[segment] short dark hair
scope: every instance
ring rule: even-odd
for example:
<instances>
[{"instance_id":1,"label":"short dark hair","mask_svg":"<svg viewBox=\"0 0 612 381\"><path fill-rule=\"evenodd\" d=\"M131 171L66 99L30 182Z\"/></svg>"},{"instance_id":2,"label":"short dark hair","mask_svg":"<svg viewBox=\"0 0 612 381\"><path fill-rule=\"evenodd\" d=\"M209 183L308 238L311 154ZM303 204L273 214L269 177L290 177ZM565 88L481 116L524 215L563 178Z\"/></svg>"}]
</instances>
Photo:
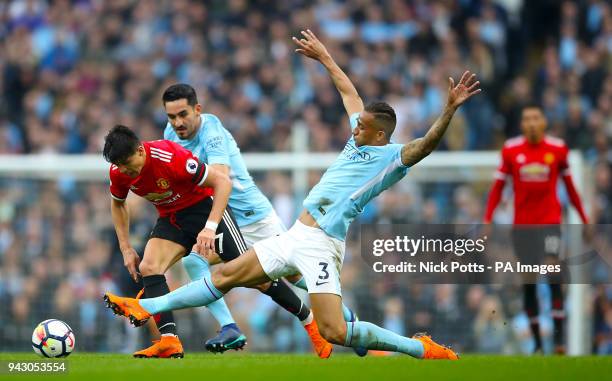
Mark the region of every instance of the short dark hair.
<instances>
[{"instance_id":1,"label":"short dark hair","mask_svg":"<svg viewBox=\"0 0 612 381\"><path fill-rule=\"evenodd\" d=\"M197 96L194 88L187 84L180 83L169 86L164 92L162 96L162 100L164 105L168 102L174 101L182 99L186 99L188 104L191 106L195 106L198 102Z\"/></svg>"},{"instance_id":2,"label":"short dark hair","mask_svg":"<svg viewBox=\"0 0 612 381\"><path fill-rule=\"evenodd\" d=\"M540 104L536 102L532 101L530 101L525 103L524 103L521 108L521 113L527 109L531 109L534 108L539 110L542 112L543 110Z\"/></svg>"},{"instance_id":3,"label":"short dark hair","mask_svg":"<svg viewBox=\"0 0 612 381\"><path fill-rule=\"evenodd\" d=\"M103 155L106 161L115 164L122 164L126 162L128 158L136 152L141 143L137 135L129 128L123 125L115 125L105 137L105 142L103 150Z\"/></svg>"},{"instance_id":4,"label":"short dark hair","mask_svg":"<svg viewBox=\"0 0 612 381\"><path fill-rule=\"evenodd\" d=\"M397 118L394 110L388 103L384 102L376 101L378 102L372 102L365 106L364 110L368 112L373 114L375 118L381 125L389 140L394 131L396 124Z\"/></svg>"}]
</instances>

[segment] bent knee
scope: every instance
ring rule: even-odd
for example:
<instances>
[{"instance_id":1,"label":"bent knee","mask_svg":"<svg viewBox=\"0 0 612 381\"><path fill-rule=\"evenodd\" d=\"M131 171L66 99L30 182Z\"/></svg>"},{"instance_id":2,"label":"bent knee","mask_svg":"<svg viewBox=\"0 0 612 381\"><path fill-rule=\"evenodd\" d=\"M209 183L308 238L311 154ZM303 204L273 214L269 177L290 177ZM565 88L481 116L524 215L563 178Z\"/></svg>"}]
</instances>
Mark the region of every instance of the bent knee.
<instances>
[{"instance_id":1,"label":"bent knee","mask_svg":"<svg viewBox=\"0 0 612 381\"><path fill-rule=\"evenodd\" d=\"M346 323L338 324L328 324L322 323L324 324L319 324L319 329L321 336L331 343L335 344L344 345L346 338Z\"/></svg>"},{"instance_id":2,"label":"bent knee","mask_svg":"<svg viewBox=\"0 0 612 381\"><path fill-rule=\"evenodd\" d=\"M142 261L139 265L139 271L143 277L144 276L155 275L164 273L163 269L160 268L154 264L146 261Z\"/></svg>"}]
</instances>

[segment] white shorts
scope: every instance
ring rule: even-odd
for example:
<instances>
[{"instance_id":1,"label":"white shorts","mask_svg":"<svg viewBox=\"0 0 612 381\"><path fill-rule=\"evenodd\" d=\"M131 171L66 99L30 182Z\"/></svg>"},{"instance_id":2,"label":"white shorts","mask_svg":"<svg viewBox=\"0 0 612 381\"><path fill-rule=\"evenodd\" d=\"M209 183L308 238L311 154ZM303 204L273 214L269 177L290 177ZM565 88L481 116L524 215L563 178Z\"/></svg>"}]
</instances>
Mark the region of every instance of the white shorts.
<instances>
[{"instance_id":1,"label":"white shorts","mask_svg":"<svg viewBox=\"0 0 612 381\"><path fill-rule=\"evenodd\" d=\"M240 227L240 230L248 247L252 247L257 242L268 238L277 236L286 231L286 228L276 213L273 210L270 214L261 220L251 224Z\"/></svg>"},{"instance_id":2,"label":"white shorts","mask_svg":"<svg viewBox=\"0 0 612 381\"><path fill-rule=\"evenodd\" d=\"M319 228L309 227L297 220L294 225L287 231L278 236L266 239L255 243L253 247L263 269L270 279L278 279L285 276L300 273L306 282L309 293L329 293L341 296L340 274L345 252L345 243L329 236Z\"/></svg>"}]
</instances>

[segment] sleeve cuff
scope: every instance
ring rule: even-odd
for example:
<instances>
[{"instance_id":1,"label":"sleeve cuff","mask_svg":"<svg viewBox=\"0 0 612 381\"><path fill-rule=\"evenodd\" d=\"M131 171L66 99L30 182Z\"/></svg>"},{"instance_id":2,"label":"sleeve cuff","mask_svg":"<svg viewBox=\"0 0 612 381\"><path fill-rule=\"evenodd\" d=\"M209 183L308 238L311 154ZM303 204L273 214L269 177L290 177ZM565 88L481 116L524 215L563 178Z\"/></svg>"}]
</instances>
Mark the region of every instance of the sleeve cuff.
<instances>
[{"instance_id":1,"label":"sleeve cuff","mask_svg":"<svg viewBox=\"0 0 612 381\"><path fill-rule=\"evenodd\" d=\"M208 175L209 167L210 166L206 165L204 174L203 174L202 178L198 184L196 185L201 186L204 184L204 183Z\"/></svg>"},{"instance_id":2,"label":"sleeve cuff","mask_svg":"<svg viewBox=\"0 0 612 381\"><path fill-rule=\"evenodd\" d=\"M127 197L121 198L116 196L111 193L110 192L111 197L115 200L118 201L123 202L125 201Z\"/></svg>"}]
</instances>

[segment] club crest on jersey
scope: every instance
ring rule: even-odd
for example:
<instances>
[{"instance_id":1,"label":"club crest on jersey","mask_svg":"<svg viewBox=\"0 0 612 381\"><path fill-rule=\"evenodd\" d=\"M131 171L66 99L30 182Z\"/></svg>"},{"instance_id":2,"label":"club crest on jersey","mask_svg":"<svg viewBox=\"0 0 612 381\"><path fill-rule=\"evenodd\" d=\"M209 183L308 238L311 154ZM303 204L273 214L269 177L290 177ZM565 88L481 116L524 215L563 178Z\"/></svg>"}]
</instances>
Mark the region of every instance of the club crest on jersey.
<instances>
[{"instance_id":1,"label":"club crest on jersey","mask_svg":"<svg viewBox=\"0 0 612 381\"><path fill-rule=\"evenodd\" d=\"M555 159L554 154L550 152L547 152L544 156L544 162L549 165L553 163Z\"/></svg>"},{"instance_id":2,"label":"club crest on jersey","mask_svg":"<svg viewBox=\"0 0 612 381\"><path fill-rule=\"evenodd\" d=\"M517 163L521 164L525 163L526 159L525 155L521 153L522 154L517 155L516 159Z\"/></svg>"},{"instance_id":3,"label":"club crest on jersey","mask_svg":"<svg viewBox=\"0 0 612 381\"><path fill-rule=\"evenodd\" d=\"M198 166L198 162L196 160L192 159L188 159L186 162L186 171L191 174L195 174L197 171Z\"/></svg>"},{"instance_id":4,"label":"club crest on jersey","mask_svg":"<svg viewBox=\"0 0 612 381\"><path fill-rule=\"evenodd\" d=\"M164 190L169 188L170 186L170 184L168 180L164 178L159 178L158 180L157 178L156 184L159 188L164 189Z\"/></svg>"}]
</instances>

